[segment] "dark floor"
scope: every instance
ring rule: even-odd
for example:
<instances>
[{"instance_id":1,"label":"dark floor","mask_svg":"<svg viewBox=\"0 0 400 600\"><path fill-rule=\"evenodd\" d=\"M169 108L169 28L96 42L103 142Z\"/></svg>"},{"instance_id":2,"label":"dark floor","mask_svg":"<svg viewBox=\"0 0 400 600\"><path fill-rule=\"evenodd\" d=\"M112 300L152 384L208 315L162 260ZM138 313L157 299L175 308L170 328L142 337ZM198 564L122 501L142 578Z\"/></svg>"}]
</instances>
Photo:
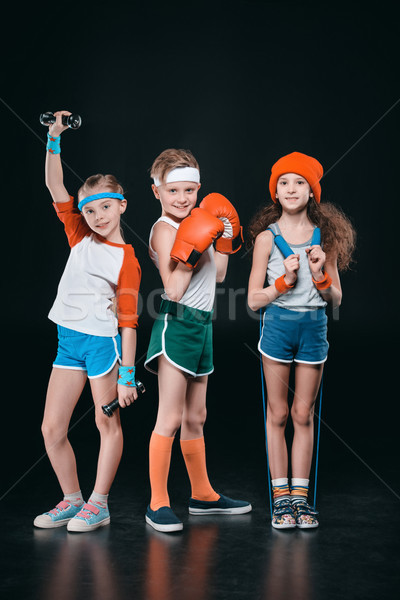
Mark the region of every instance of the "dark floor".
<instances>
[{"instance_id":1,"label":"dark floor","mask_svg":"<svg viewBox=\"0 0 400 600\"><path fill-rule=\"evenodd\" d=\"M187 515L186 496L188 484L180 461L176 458L171 480L173 506L184 522L184 532L167 536L156 532L143 522L147 499L145 472L133 472L130 478L126 470L117 477L110 501L112 521L110 526L88 534L70 534L65 529L49 530L34 529L31 522L35 515L50 507L43 505L43 496L58 499L56 486L46 465L38 467L42 483L30 489L29 481L21 482L3 501L2 541L3 545L1 590L2 598L47 599L92 599L200 600L289 598L296 599L376 599L393 598L399 582L399 563L398 498L370 472L361 469L356 459L348 459L348 470L344 478L332 472L322 477L319 490L320 529L313 531L275 531L270 527L267 490L260 488L264 477L261 460L258 465L239 464L234 478L222 467L213 469L217 487L227 493L249 499L254 507L252 514L233 517L195 517Z\"/></svg>"},{"instance_id":2,"label":"dark floor","mask_svg":"<svg viewBox=\"0 0 400 600\"><path fill-rule=\"evenodd\" d=\"M64 530L38 530L31 525L35 516L56 504L62 497L44 450L40 433L46 378L36 382L36 395L23 400L15 409L20 426L14 431L4 411L5 429L0 496L2 509L0 590L2 599L68 600L89 599L182 600L266 599L317 600L341 599L380 600L397 597L400 581L400 530L399 526L400 474L397 458L397 423L392 410L373 412L374 398L391 398L391 381L368 377L367 340L358 346L359 362L354 365L352 345L331 335L340 352L333 353L326 370L318 479L317 502L321 524L319 530L279 532L271 529L257 355L243 347L240 354L229 355L229 363L223 361L221 352L216 353L216 375L210 378L206 440L210 480L219 492L250 500L254 512L238 517L194 517L187 515L189 485L177 442L174 447L169 484L172 505L185 524L182 534L159 534L145 524L144 515L149 498L147 447L156 412L156 378L139 369L147 387L146 398L122 413L125 438L124 455L110 495L111 526L88 534L69 534ZM98 440L87 392L78 405L69 437L76 451L82 489L86 499L93 486ZM46 377L49 370L48 357L54 351L51 337L38 360ZM232 374L236 380L222 387L224 373ZM232 342L228 335L216 340L216 345ZM33 381L34 372L26 374Z\"/></svg>"}]
</instances>

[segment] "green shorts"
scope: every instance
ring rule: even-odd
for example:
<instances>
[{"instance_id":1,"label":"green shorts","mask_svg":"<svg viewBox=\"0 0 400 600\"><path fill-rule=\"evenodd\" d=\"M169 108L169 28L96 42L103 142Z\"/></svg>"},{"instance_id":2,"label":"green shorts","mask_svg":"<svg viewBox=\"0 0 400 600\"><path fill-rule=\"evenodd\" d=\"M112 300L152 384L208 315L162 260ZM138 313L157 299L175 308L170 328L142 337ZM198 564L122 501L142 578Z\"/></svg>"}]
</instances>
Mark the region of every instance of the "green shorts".
<instances>
[{"instance_id":1,"label":"green shorts","mask_svg":"<svg viewBox=\"0 0 400 600\"><path fill-rule=\"evenodd\" d=\"M153 326L145 365L146 369L157 374L158 363L156 358L162 354L172 364L189 375L195 377L209 374L213 372L212 321L212 312L204 311L192 308L185 305L166 300L162 300L159 314Z\"/></svg>"}]
</instances>

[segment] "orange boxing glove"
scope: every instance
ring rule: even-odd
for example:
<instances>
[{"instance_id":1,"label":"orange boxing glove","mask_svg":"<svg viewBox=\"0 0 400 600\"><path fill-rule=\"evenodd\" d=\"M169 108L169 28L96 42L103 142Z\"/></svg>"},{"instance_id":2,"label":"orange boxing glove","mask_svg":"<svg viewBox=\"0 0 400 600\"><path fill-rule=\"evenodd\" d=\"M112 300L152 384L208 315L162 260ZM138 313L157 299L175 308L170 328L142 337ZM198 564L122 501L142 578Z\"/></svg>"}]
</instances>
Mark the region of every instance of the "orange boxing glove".
<instances>
[{"instance_id":1,"label":"orange boxing glove","mask_svg":"<svg viewBox=\"0 0 400 600\"><path fill-rule=\"evenodd\" d=\"M216 242L215 248L219 252L225 254L232 254L236 252L241 248L243 241L243 235L242 228L237 211L228 199L221 194L217 193L211 193L204 198L200 204L200 208L204 209L222 221L224 225L224 234Z\"/></svg>"},{"instance_id":2,"label":"orange boxing glove","mask_svg":"<svg viewBox=\"0 0 400 600\"><path fill-rule=\"evenodd\" d=\"M177 231L175 241L170 254L171 258L175 261L184 263L188 267L194 268L197 264L203 252L218 238L224 233L224 225L220 220L201 208L194 208L189 216L183 219Z\"/></svg>"}]
</instances>

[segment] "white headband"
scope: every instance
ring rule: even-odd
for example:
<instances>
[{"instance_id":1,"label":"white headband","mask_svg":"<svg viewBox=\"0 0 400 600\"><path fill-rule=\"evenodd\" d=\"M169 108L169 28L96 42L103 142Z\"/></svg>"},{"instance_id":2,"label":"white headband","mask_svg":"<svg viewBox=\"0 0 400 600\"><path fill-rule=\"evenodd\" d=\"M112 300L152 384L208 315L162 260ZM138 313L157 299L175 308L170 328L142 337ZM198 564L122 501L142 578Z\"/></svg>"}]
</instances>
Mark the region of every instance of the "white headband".
<instances>
[{"instance_id":1,"label":"white headband","mask_svg":"<svg viewBox=\"0 0 400 600\"><path fill-rule=\"evenodd\" d=\"M178 167L168 172L165 183L171 183L185 181L191 182L200 183L200 173L197 168L189 167ZM160 186L162 182L158 178L154 177L154 183L156 187Z\"/></svg>"}]
</instances>

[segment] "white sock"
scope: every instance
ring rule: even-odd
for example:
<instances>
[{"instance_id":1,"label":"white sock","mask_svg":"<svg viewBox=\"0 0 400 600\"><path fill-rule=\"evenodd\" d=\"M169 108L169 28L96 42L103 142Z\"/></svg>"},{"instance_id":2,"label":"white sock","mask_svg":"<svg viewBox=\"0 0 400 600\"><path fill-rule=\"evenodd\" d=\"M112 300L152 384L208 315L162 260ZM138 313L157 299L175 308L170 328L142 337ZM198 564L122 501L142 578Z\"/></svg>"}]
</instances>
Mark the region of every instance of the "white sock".
<instances>
[{"instance_id":1,"label":"white sock","mask_svg":"<svg viewBox=\"0 0 400 600\"><path fill-rule=\"evenodd\" d=\"M106 508L108 503L108 494L104 495L96 492L94 490L90 496L89 501L91 501L96 504L104 508Z\"/></svg>"},{"instance_id":2,"label":"white sock","mask_svg":"<svg viewBox=\"0 0 400 600\"><path fill-rule=\"evenodd\" d=\"M74 505L75 506L81 506L84 502L82 494L80 490L79 491L71 494L65 494L63 499L67 502Z\"/></svg>"}]
</instances>

